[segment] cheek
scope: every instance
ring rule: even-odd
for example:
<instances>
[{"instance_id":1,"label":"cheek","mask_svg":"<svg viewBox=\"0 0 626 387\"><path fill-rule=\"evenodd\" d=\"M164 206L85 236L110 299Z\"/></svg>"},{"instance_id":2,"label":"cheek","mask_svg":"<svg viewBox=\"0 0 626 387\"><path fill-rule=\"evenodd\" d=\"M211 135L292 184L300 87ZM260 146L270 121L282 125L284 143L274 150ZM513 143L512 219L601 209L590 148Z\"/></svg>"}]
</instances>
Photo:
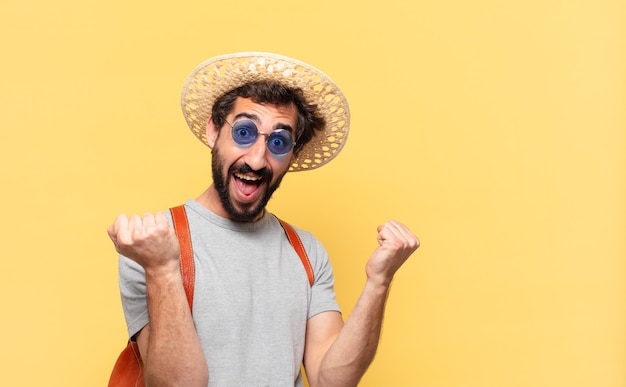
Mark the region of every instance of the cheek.
<instances>
[{"instance_id":1,"label":"cheek","mask_svg":"<svg viewBox=\"0 0 626 387\"><path fill-rule=\"evenodd\" d=\"M228 139L224 140L218 137L218 141L216 141L212 149L213 157L218 158L223 165L227 167L234 163L243 156L246 150L233 144L227 143Z\"/></svg>"},{"instance_id":2,"label":"cheek","mask_svg":"<svg viewBox=\"0 0 626 387\"><path fill-rule=\"evenodd\" d=\"M274 178L273 180L277 180L281 176L282 176L288 171L290 167L292 162L292 158L290 155L276 156L273 155L269 157L270 159L270 167L273 172Z\"/></svg>"}]
</instances>

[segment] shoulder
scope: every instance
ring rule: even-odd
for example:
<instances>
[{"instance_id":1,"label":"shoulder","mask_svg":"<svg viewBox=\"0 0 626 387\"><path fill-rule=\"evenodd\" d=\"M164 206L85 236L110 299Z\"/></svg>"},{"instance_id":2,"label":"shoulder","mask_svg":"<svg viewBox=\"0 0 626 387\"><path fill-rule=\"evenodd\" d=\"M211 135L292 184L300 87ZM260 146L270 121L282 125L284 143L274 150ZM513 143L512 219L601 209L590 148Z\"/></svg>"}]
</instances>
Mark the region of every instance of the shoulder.
<instances>
[{"instance_id":1,"label":"shoulder","mask_svg":"<svg viewBox=\"0 0 626 387\"><path fill-rule=\"evenodd\" d=\"M330 270L330 262L327 251L323 245L315 236L312 232L298 227L288 222L297 234L306 252L310 262L313 268L316 273L323 270ZM276 221L277 225L279 222L277 219Z\"/></svg>"},{"instance_id":2,"label":"shoulder","mask_svg":"<svg viewBox=\"0 0 626 387\"><path fill-rule=\"evenodd\" d=\"M272 217L277 224L283 223L291 227L295 231L302 242L308 253L310 248L323 248L321 242L314 236L312 232L309 231L296 226L288 221L279 218L274 215Z\"/></svg>"}]
</instances>

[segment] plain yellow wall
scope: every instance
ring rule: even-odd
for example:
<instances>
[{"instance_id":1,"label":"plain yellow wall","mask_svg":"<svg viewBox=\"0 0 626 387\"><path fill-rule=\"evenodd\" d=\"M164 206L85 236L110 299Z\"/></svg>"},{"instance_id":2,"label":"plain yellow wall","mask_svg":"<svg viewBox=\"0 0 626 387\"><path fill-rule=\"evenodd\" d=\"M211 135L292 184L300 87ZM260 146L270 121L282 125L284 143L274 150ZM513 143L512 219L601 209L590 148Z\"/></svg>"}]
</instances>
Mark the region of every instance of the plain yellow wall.
<instances>
[{"instance_id":1,"label":"plain yellow wall","mask_svg":"<svg viewBox=\"0 0 626 387\"><path fill-rule=\"evenodd\" d=\"M281 52L321 68L342 87L351 104L352 129L344 153L323 169L289 175L269 207L281 217L315 233L331 253L341 306L349 313L364 281L364 264L375 245L376 226L391 217L405 222L421 237L422 247L395 278L379 352L361 386L585 386L626 386L626 242L626 3L612 0L445 1L226 1L222 2L86 1L70 0L22 2L0 1L0 64L2 241L0 349L1 386L105 386L114 360L126 341L117 285L117 257L104 231L118 214L162 210L199 194L210 181L209 152L187 130L178 104L182 83L195 65L213 55L245 50Z\"/></svg>"}]
</instances>

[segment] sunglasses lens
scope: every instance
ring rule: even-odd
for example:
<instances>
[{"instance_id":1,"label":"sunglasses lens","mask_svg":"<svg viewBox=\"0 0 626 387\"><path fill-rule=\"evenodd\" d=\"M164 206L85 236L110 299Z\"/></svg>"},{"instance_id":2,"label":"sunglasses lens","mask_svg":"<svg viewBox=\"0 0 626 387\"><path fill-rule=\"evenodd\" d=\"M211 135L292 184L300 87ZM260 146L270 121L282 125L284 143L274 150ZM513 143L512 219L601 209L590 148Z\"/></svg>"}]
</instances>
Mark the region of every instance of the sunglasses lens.
<instances>
[{"instance_id":1,"label":"sunglasses lens","mask_svg":"<svg viewBox=\"0 0 626 387\"><path fill-rule=\"evenodd\" d=\"M283 155L288 153L293 148L294 144L293 139L291 135L288 131L283 129L278 130L274 131L268 136L267 144L268 148L273 154L278 155Z\"/></svg>"},{"instance_id":2,"label":"sunglasses lens","mask_svg":"<svg viewBox=\"0 0 626 387\"><path fill-rule=\"evenodd\" d=\"M254 143L256 140L258 133L257 126L251 121L247 120L243 120L235 123L232 127L232 136L234 141L239 145L244 146L248 146Z\"/></svg>"}]
</instances>

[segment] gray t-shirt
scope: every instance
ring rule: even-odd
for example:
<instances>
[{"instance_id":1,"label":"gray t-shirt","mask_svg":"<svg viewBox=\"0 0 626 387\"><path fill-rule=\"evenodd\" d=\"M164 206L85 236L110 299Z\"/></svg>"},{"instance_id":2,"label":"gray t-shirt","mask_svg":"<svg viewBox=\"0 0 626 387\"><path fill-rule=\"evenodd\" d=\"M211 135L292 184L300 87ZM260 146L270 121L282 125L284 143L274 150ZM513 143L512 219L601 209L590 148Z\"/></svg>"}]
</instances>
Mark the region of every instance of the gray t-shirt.
<instances>
[{"instance_id":1,"label":"gray t-shirt","mask_svg":"<svg viewBox=\"0 0 626 387\"><path fill-rule=\"evenodd\" d=\"M325 248L309 233L295 228L306 250L314 271L315 283L310 287L305 269L276 218L267 212L259 221L248 223L234 222L218 216L191 199L185 203L192 240L196 275L193 309L193 318L209 368L210 378L209 386L303 386L300 368L302 363L307 319L324 311L340 311L335 299L332 269ZM128 258L120 256L119 277L121 295L129 336L133 336L149 322L146 298L145 279L143 268Z\"/></svg>"}]
</instances>

